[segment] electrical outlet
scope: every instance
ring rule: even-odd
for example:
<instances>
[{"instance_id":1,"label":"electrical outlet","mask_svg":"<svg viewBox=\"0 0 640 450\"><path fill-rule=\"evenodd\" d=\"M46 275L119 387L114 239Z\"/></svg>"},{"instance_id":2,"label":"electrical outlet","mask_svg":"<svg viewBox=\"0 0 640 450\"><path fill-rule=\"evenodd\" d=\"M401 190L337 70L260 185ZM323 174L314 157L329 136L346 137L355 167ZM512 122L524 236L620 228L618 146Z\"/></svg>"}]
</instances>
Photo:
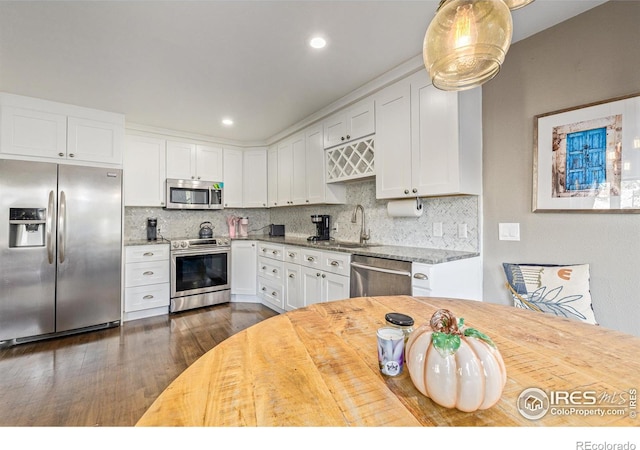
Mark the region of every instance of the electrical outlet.
<instances>
[{"instance_id":1,"label":"electrical outlet","mask_svg":"<svg viewBox=\"0 0 640 450\"><path fill-rule=\"evenodd\" d=\"M436 237L442 237L443 235L443 231L442 222L434 222L433 225L433 235Z\"/></svg>"}]
</instances>

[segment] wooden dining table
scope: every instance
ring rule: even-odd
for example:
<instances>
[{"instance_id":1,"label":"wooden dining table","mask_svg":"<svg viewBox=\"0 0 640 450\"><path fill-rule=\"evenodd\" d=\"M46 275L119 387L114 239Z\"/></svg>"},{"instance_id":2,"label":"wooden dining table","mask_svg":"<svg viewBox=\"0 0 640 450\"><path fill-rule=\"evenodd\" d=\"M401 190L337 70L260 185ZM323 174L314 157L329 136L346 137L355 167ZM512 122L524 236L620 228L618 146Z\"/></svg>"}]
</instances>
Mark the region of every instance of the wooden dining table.
<instances>
[{"instance_id":1,"label":"wooden dining table","mask_svg":"<svg viewBox=\"0 0 640 450\"><path fill-rule=\"evenodd\" d=\"M372 426L639 426L640 420L636 416L636 389L640 387L640 338L602 327L545 314L486 302L426 297L386 296L356 298L312 305L272 317L232 336L203 355L168 386L138 421L137 426ZM415 327L428 323L437 309L448 309L466 324L487 334L499 349L507 369L507 380L500 401L489 409L464 412L438 405L415 388L406 367L399 376L389 377L380 372L377 353L376 331L385 325L385 313L398 312L414 317ZM543 392L550 398L545 416L534 420L520 413L519 399L524 391L533 388Z\"/></svg>"}]
</instances>

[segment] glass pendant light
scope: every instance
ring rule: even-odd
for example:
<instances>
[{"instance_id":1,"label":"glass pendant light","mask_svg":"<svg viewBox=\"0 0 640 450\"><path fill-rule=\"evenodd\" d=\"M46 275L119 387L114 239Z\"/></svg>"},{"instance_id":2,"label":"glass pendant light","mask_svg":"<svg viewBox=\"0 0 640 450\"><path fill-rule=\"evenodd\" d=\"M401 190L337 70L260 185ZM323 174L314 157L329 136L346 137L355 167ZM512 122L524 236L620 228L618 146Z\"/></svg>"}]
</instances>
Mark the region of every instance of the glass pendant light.
<instances>
[{"instance_id":1,"label":"glass pendant light","mask_svg":"<svg viewBox=\"0 0 640 450\"><path fill-rule=\"evenodd\" d=\"M437 13L427 29L423 46L423 54L425 66L429 73L434 86L443 90L460 90L469 89L480 85L494 77L499 71L511 43L513 26L510 10L502 0L441 0Z\"/></svg>"},{"instance_id":2,"label":"glass pendant light","mask_svg":"<svg viewBox=\"0 0 640 450\"><path fill-rule=\"evenodd\" d=\"M503 0L504 2L510 10L515 10L525 6L534 1L535 0Z\"/></svg>"}]
</instances>

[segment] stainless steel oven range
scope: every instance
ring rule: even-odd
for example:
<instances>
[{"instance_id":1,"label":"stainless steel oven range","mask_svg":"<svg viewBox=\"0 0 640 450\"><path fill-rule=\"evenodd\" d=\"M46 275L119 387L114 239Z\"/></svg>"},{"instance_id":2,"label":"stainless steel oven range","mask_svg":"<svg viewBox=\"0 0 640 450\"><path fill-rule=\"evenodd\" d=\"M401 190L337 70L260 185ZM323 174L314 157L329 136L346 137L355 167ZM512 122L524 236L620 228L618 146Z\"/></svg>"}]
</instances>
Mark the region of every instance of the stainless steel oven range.
<instances>
[{"instance_id":1,"label":"stainless steel oven range","mask_svg":"<svg viewBox=\"0 0 640 450\"><path fill-rule=\"evenodd\" d=\"M230 301L230 253L230 243L228 238L207 238L203 239L187 239L171 240L171 295L170 312L177 312L205 306L228 302Z\"/></svg>"}]
</instances>

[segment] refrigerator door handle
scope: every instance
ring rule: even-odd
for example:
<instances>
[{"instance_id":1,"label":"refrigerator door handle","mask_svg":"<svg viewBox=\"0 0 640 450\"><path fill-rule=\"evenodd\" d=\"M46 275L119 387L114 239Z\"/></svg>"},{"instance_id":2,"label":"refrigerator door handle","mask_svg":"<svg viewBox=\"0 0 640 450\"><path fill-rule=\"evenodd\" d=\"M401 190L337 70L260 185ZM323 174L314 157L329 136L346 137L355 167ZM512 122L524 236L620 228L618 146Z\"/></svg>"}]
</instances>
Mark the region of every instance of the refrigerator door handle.
<instances>
[{"instance_id":1,"label":"refrigerator door handle","mask_svg":"<svg viewBox=\"0 0 640 450\"><path fill-rule=\"evenodd\" d=\"M64 263L65 259L66 230L66 196L64 191L60 191L59 217L58 226L58 254L60 263Z\"/></svg>"},{"instance_id":2,"label":"refrigerator door handle","mask_svg":"<svg viewBox=\"0 0 640 450\"><path fill-rule=\"evenodd\" d=\"M55 196L54 191L50 191L49 196L45 227L46 225L46 239L47 247L48 263L53 265L54 261L54 243L52 237L53 218L54 214L55 200Z\"/></svg>"}]
</instances>

